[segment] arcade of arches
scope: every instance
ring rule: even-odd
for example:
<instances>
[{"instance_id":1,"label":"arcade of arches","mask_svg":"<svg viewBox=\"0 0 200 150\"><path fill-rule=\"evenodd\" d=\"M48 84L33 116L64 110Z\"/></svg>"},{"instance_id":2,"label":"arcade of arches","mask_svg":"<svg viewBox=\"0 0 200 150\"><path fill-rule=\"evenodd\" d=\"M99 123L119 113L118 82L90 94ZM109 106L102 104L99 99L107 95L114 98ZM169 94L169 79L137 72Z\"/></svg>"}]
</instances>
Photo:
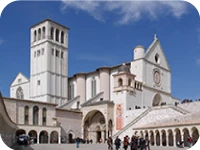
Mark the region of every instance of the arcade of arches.
<instances>
[{"instance_id":1,"label":"arcade of arches","mask_svg":"<svg viewBox=\"0 0 200 150\"><path fill-rule=\"evenodd\" d=\"M197 127L187 127L183 128L167 129L144 130L138 130L134 131L134 133L137 137L138 135L144 138L148 138L152 146L176 146L176 143L182 141L184 141L184 146L187 146L187 142L188 136L192 137L193 141L193 145L194 144L198 141L199 135L199 131L197 128Z\"/></svg>"},{"instance_id":2,"label":"arcade of arches","mask_svg":"<svg viewBox=\"0 0 200 150\"><path fill-rule=\"evenodd\" d=\"M102 141L102 142L106 142L104 141L110 136L112 136L113 125L112 120L109 120L107 123L104 116L100 111L95 111L97 110L93 111L92 111L87 114L84 120L84 129L83 134L84 134L83 138L85 139L92 140L94 142L100 142L100 138Z\"/></svg>"},{"instance_id":3,"label":"arcade of arches","mask_svg":"<svg viewBox=\"0 0 200 150\"><path fill-rule=\"evenodd\" d=\"M22 129L18 129L15 134L16 138L17 137L20 135L24 134L29 135L32 139L33 137L34 143L59 143L60 143L59 139L59 135L57 131L53 131L49 133L46 131L45 130L38 132L34 130L29 130L31 131L27 132L26 131Z\"/></svg>"}]
</instances>

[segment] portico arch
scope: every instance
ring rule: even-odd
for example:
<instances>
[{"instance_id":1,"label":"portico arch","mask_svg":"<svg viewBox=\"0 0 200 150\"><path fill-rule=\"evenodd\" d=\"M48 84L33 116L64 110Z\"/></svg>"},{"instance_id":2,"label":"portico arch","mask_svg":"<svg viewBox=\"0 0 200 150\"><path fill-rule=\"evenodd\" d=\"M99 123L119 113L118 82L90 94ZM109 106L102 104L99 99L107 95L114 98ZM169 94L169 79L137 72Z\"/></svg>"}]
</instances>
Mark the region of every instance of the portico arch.
<instances>
[{"instance_id":1,"label":"portico arch","mask_svg":"<svg viewBox=\"0 0 200 150\"><path fill-rule=\"evenodd\" d=\"M158 130L156 130L155 134L156 132L156 146L160 146L160 134Z\"/></svg>"},{"instance_id":2,"label":"portico arch","mask_svg":"<svg viewBox=\"0 0 200 150\"><path fill-rule=\"evenodd\" d=\"M15 136L18 137L23 134L26 134L26 131L22 129L20 129L16 131Z\"/></svg>"},{"instance_id":3,"label":"portico arch","mask_svg":"<svg viewBox=\"0 0 200 150\"><path fill-rule=\"evenodd\" d=\"M106 128L106 120L104 115L101 111L97 110L93 110L88 113L87 114L83 120L84 135L84 139L94 140L92 141L97 142L99 142L100 138L101 138L102 141L105 141L105 136L107 132L105 126ZM112 120L111 122L110 119L108 124L110 123L112 127ZM108 128L109 130L109 125Z\"/></svg>"},{"instance_id":4,"label":"portico arch","mask_svg":"<svg viewBox=\"0 0 200 150\"><path fill-rule=\"evenodd\" d=\"M169 130L168 131L168 145L170 146L174 146L174 141L173 143L174 140L173 133L171 129Z\"/></svg>"},{"instance_id":5,"label":"portico arch","mask_svg":"<svg viewBox=\"0 0 200 150\"><path fill-rule=\"evenodd\" d=\"M37 132L35 130L31 130L31 132L30 130L28 134L29 136L30 137L33 139L34 143L37 143Z\"/></svg>"},{"instance_id":6,"label":"portico arch","mask_svg":"<svg viewBox=\"0 0 200 150\"><path fill-rule=\"evenodd\" d=\"M192 130L192 133L193 145L198 141L199 137L199 133L197 128L195 127L194 127L190 130Z\"/></svg>"},{"instance_id":7,"label":"portico arch","mask_svg":"<svg viewBox=\"0 0 200 150\"><path fill-rule=\"evenodd\" d=\"M183 138L184 142L184 146L187 146L188 136L190 136L189 131L187 128L184 128L183 130L183 134L184 140Z\"/></svg>"},{"instance_id":8,"label":"portico arch","mask_svg":"<svg viewBox=\"0 0 200 150\"><path fill-rule=\"evenodd\" d=\"M58 132L56 131L52 131L50 135L50 143L58 143Z\"/></svg>"},{"instance_id":9,"label":"portico arch","mask_svg":"<svg viewBox=\"0 0 200 150\"><path fill-rule=\"evenodd\" d=\"M176 139L176 143L173 143L176 144L178 142L182 141L181 140L181 133L179 129L177 128L175 129Z\"/></svg>"},{"instance_id":10,"label":"portico arch","mask_svg":"<svg viewBox=\"0 0 200 150\"><path fill-rule=\"evenodd\" d=\"M151 145L152 145L156 144L154 142L154 133L151 129L150 134L150 141Z\"/></svg>"},{"instance_id":11,"label":"portico arch","mask_svg":"<svg viewBox=\"0 0 200 150\"><path fill-rule=\"evenodd\" d=\"M39 143L48 143L48 132L46 131L41 131L39 137Z\"/></svg>"},{"instance_id":12,"label":"portico arch","mask_svg":"<svg viewBox=\"0 0 200 150\"><path fill-rule=\"evenodd\" d=\"M161 131L162 135L162 139L161 143L162 141L162 146L166 146L167 145L166 141L167 142L166 138L166 134L165 130L163 130Z\"/></svg>"}]
</instances>

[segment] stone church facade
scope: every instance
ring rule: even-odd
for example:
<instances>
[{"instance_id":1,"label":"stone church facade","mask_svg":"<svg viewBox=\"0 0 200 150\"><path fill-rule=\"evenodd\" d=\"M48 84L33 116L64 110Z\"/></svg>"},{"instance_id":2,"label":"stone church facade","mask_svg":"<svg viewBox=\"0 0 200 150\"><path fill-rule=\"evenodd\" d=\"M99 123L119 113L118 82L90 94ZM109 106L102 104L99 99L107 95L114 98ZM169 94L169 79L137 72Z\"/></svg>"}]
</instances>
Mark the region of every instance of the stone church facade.
<instances>
[{"instance_id":1,"label":"stone church facade","mask_svg":"<svg viewBox=\"0 0 200 150\"><path fill-rule=\"evenodd\" d=\"M30 79L19 73L10 86L10 98L4 98L5 105L12 120L17 124L19 129L16 133L17 136L22 133L28 134L35 138L35 143L53 143L72 142L72 139L78 136L84 139L91 139L95 142L99 142L100 138L104 141L111 135L114 139L117 135L121 138L126 135L132 136L134 134L147 137L148 136L152 145L175 146L176 142L182 139L185 140L188 135L193 136L196 142L199 136L199 130L200 121L198 115L200 111L192 109L192 106L197 107L199 102L184 104L180 104L180 100L172 97L171 92L171 71L163 50L159 40L155 35L153 41L147 49L140 45L133 48L133 60L129 62L110 67L106 66L100 67L93 71L85 73L81 72L69 77L68 76L68 40L68 36L69 28L66 27L49 19L47 19L31 27L31 33L30 49L31 53L30 72Z\"/></svg>"}]
</instances>

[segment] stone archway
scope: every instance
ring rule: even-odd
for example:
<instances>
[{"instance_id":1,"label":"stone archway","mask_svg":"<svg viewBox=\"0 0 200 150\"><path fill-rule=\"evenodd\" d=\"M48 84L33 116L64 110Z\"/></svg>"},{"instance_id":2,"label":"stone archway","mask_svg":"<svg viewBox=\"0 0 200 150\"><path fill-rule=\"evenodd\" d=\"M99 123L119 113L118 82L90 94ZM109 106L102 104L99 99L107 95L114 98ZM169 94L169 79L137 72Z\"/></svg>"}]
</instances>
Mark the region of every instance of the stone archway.
<instances>
[{"instance_id":1,"label":"stone archway","mask_svg":"<svg viewBox=\"0 0 200 150\"><path fill-rule=\"evenodd\" d=\"M22 129L20 129L16 131L15 136L18 137L23 134L26 134L26 131Z\"/></svg>"},{"instance_id":2,"label":"stone archway","mask_svg":"<svg viewBox=\"0 0 200 150\"><path fill-rule=\"evenodd\" d=\"M150 143L152 146L155 145L154 138L154 132L152 131L150 131Z\"/></svg>"},{"instance_id":3,"label":"stone archway","mask_svg":"<svg viewBox=\"0 0 200 150\"><path fill-rule=\"evenodd\" d=\"M199 137L199 133L197 128L195 127L192 128L192 133L193 145L196 144L197 140L198 142Z\"/></svg>"},{"instance_id":4,"label":"stone archway","mask_svg":"<svg viewBox=\"0 0 200 150\"><path fill-rule=\"evenodd\" d=\"M98 110L92 110L94 111L90 111L85 117L83 121L84 127L83 126L84 132L83 134L85 139L87 139L91 140L95 142L99 142L101 137L102 142L106 140L103 138L107 137L105 136L108 131L107 132L105 128L106 124L105 117L102 112L101 112Z\"/></svg>"},{"instance_id":5,"label":"stone archway","mask_svg":"<svg viewBox=\"0 0 200 150\"><path fill-rule=\"evenodd\" d=\"M183 134L184 140L183 138L184 142L184 146L187 146L188 138L189 135L190 137L189 130L186 128L183 129Z\"/></svg>"},{"instance_id":6,"label":"stone archway","mask_svg":"<svg viewBox=\"0 0 200 150\"><path fill-rule=\"evenodd\" d=\"M160 146L160 134L158 130L154 133L156 133L156 146Z\"/></svg>"},{"instance_id":7,"label":"stone archway","mask_svg":"<svg viewBox=\"0 0 200 150\"><path fill-rule=\"evenodd\" d=\"M176 144L177 144L177 142L180 142L181 140L181 133L179 129L177 128L175 129L176 138L176 143L173 143Z\"/></svg>"},{"instance_id":8,"label":"stone archway","mask_svg":"<svg viewBox=\"0 0 200 150\"><path fill-rule=\"evenodd\" d=\"M161 142L162 146L167 146L167 143L166 134L165 130L163 130L161 131L162 135L162 141Z\"/></svg>"},{"instance_id":9,"label":"stone archway","mask_svg":"<svg viewBox=\"0 0 200 150\"><path fill-rule=\"evenodd\" d=\"M31 130L31 132L30 130L28 134L29 136L29 137L33 139L34 143L37 143L37 132L35 130Z\"/></svg>"},{"instance_id":10,"label":"stone archway","mask_svg":"<svg viewBox=\"0 0 200 150\"><path fill-rule=\"evenodd\" d=\"M73 135L74 134L70 133L68 135L68 143L73 143Z\"/></svg>"},{"instance_id":11,"label":"stone archway","mask_svg":"<svg viewBox=\"0 0 200 150\"><path fill-rule=\"evenodd\" d=\"M161 95L157 93L154 97L153 99L152 106L160 106L162 101Z\"/></svg>"},{"instance_id":12,"label":"stone archway","mask_svg":"<svg viewBox=\"0 0 200 150\"><path fill-rule=\"evenodd\" d=\"M39 143L48 143L48 137L49 139L48 135L48 132L46 131L41 131L39 137Z\"/></svg>"},{"instance_id":13,"label":"stone archway","mask_svg":"<svg viewBox=\"0 0 200 150\"><path fill-rule=\"evenodd\" d=\"M168 145L170 146L174 146L174 139L172 130L170 130L172 129L168 130Z\"/></svg>"},{"instance_id":14,"label":"stone archway","mask_svg":"<svg viewBox=\"0 0 200 150\"><path fill-rule=\"evenodd\" d=\"M59 141L58 136L58 132L56 131L52 131L50 135L50 143L58 143L58 139Z\"/></svg>"}]
</instances>

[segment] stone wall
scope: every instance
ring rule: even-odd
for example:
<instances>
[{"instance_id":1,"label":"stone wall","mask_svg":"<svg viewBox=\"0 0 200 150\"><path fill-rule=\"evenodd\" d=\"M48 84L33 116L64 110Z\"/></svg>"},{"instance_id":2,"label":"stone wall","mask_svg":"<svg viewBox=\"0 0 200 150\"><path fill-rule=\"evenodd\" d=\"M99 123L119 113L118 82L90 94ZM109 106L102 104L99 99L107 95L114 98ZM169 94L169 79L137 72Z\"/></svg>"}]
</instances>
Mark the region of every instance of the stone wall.
<instances>
[{"instance_id":1,"label":"stone wall","mask_svg":"<svg viewBox=\"0 0 200 150\"><path fill-rule=\"evenodd\" d=\"M78 136L81 137L81 130L82 113L77 111L73 111L61 109L56 109L56 116L58 123L58 124L61 128L61 137L64 137L66 141L64 142L68 142L68 138L69 134L71 134L74 136L71 138L74 138Z\"/></svg>"},{"instance_id":2,"label":"stone wall","mask_svg":"<svg viewBox=\"0 0 200 150\"><path fill-rule=\"evenodd\" d=\"M6 109L3 99L1 95L1 92L0 95L0 134L2 139L5 143L7 146L11 147L15 142L14 136L16 129L16 125L10 118Z\"/></svg>"}]
</instances>

